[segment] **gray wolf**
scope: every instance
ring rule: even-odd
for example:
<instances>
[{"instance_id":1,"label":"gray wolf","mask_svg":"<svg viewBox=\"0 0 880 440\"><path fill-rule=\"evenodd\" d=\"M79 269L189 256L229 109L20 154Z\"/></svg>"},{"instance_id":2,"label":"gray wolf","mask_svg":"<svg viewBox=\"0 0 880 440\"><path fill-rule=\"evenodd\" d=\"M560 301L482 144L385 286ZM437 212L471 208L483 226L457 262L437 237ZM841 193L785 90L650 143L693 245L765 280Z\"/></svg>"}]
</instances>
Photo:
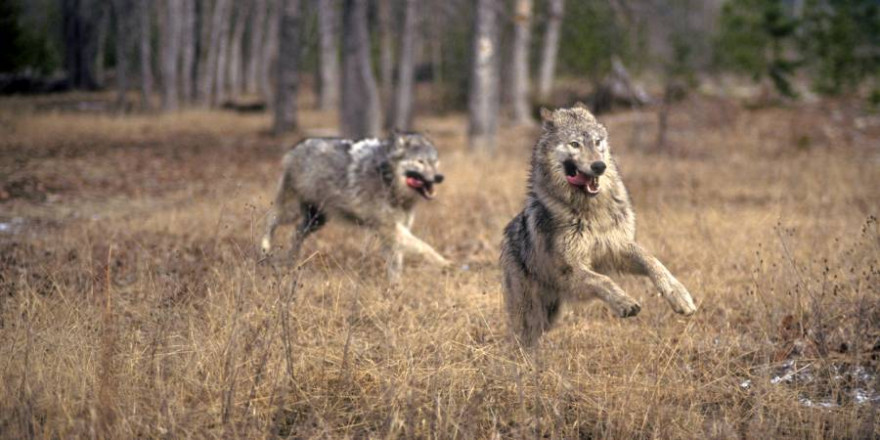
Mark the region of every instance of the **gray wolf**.
<instances>
[{"instance_id":1,"label":"gray wolf","mask_svg":"<svg viewBox=\"0 0 880 440\"><path fill-rule=\"evenodd\" d=\"M541 109L543 124L541 136L533 149L525 208L505 227L501 258L505 304L513 333L524 346L532 345L552 325L565 301L600 298L620 317L636 316L640 310L638 302L623 291L607 274L613 271L648 276L676 313L691 315L697 310L689 292L662 264L635 241L635 217L629 197L611 153L606 128L580 103L571 108L554 110Z\"/></svg>"},{"instance_id":2,"label":"gray wolf","mask_svg":"<svg viewBox=\"0 0 880 440\"><path fill-rule=\"evenodd\" d=\"M353 140L337 138L312 138L303 140L283 156L283 173L280 179L274 205L268 216L267 228L261 244L263 253L268 256L276 228L280 225L298 223L292 235L290 256L296 258L305 239L324 225L329 218L336 217L373 230L380 237L387 264L388 280L398 282L403 263L403 251L416 254L438 265L449 265L448 261L427 244L410 233L414 217L414 210L419 199L434 199L436 186L445 179L438 171L439 162L437 149L425 136L415 133L394 133L387 139L371 139Z\"/></svg>"}]
</instances>

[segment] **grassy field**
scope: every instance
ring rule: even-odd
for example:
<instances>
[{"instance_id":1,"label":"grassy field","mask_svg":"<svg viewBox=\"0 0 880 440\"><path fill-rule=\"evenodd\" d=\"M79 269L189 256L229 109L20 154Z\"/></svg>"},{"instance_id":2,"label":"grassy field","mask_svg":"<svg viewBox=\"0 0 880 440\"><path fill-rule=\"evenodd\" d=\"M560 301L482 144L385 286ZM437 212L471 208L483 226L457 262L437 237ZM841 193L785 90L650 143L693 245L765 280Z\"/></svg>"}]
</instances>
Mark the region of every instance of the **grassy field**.
<instances>
[{"instance_id":1,"label":"grassy field","mask_svg":"<svg viewBox=\"0 0 880 440\"><path fill-rule=\"evenodd\" d=\"M46 98L5 98L0 109L0 437L402 438L867 438L880 436L880 225L880 118L843 101L753 110L709 98L694 98L677 106L670 117L670 151L653 152L657 116L650 110L625 112L602 117L638 214L639 237L691 291L700 309L691 319L675 315L645 279L615 277L643 305L640 316L622 321L600 303L568 304L559 325L528 355L509 343L502 307L498 258L502 228L523 204L528 153L539 129L502 128L496 158L477 156L467 152L465 116L421 117L417 124L439 144L445 181L435 202L422 205L413 230L457 264L445 272L408 260L401 289L388 289L376 240L363 231L335 222L306 243L301 270L258 262L256 249L284 150L300 136L334 130L335 115L303 111L303 133L281 140L268 136L269 116L216 111L118 117L102 111L109 95L63 95Z\"/></svg>"}]
</instances>

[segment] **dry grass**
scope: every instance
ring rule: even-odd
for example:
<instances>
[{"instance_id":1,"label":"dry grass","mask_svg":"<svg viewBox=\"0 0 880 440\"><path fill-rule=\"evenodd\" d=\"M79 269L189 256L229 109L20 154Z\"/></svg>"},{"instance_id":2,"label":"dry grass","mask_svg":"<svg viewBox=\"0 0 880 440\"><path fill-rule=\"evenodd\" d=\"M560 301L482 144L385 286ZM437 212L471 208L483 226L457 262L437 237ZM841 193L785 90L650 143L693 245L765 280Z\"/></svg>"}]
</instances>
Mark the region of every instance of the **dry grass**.
<instances>
[{"instance_id":1,"label":"dry grass","mask_svg":"<svg viewBox=\"0 0 880 440\"><path fill-rule=\"evenodd\" d=\"M419 120L438 142L447 179L436 202L422 207L415 231L460 266L444 274L410 261L401 290L387 290L376 244L363 232L335 223L305 245L309 258L300 272L256 263L255 246L278 168L281 146L267 135L268 117L209 112L123 118L52 109L54 100L45 98L0 102L0 223L0 362L0 437L201 437L446 438L866 438L879 435L878 403L858 401L880 395L876 375L880 353L880 189L879 122L845 105L745 111L732 104L695 100L672 113L672 154L646 153L655 129L653 114L634 112L604 117L639 216L640 239L691 289L701 309L691 320L674 315L645 280L618 277L625 288L642 302L643 312L634 319L617 320L599 303L573 305L529 360L507 341L496 260L501 229L522 204L527 155L536 131L504 129L498 159L475 157L464 151L465 125L461 116ZM332 127L333 115L305 112L305 125L316 132ZM67 102L104 97L74 95L55 99Z\"/></svg>"}]
</instances>

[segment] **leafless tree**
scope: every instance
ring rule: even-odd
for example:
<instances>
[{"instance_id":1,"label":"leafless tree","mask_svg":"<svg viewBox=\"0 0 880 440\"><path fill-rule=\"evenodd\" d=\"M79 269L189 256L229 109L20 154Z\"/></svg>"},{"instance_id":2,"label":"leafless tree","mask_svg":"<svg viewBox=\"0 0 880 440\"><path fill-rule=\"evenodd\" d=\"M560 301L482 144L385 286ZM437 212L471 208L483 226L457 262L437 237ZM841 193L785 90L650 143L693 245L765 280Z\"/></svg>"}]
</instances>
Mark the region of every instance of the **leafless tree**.
<instances>
[{"instance_id":1,"label":"leafless tree","mask_svg":"<svg viewBox=\"0 0 880 440\"><path fill-rule=\"evenodd\" d=\"M210 106L214 100L213 93L215 89L215 85L220 47L221 32L225 16L226 17L229 6L230 0L216 0L213 5L210 23L205 23L210 27L207 31L208 37L205 41L205 61L203 66L200 70L200 75L198 91L198 100L202 106Z\"/></svg>"},{"instance_id":2,"label":"leafless tree","mask_svg":"<svg viewBox=\"0 0 880 440\"><path fill-rule=\"evenodd\" d=\"M243 82L244 64L243 60L244 38L245 31L248 19L251 13L252 5L250 1L237 3L237 8L234 27L232 32L230 46L230 54L228 66L229 84L229 92L232 99L237 100L243 88Z\"/></svg>"},{"instance_id":3,"label":"leafless tree","mask_svg":"<svg viewBox=\"0 0 880 440\"><path fill-rule=\"evenodd\" d=\"M93 90L98 87L95 70L98 43L97 20L97 2L93 0L60 0L60 6L64 47L64 66L72 86L78 88Z\"/></svg>"},{"instance_id":4,"label":"leafless tree","mask_svg":"<svg viewBox=\"0 0 880 440\"><path fill-rule=\"evenodd\" d=\"M339 28L336 0L318 0L319 62L319 109L328 110L334 108L338 105L339 89L339 61L337 33Z\"/></svg>"},{"instance_id":5,"label":"leafless tree","mask_svg":"<svg viewBox=\"0 0 880 440\"><path fill-rule=\"evenodd\" d=\"M254 10L251 16L249 43L247 54L247 65L245 73L245 91L248 93L255 93L258 91L259 65L262 59L262 51L265 35L265 28L267 12L267 7L266 0L255 0Z\"/></svg>"},{"instance_id":6,"label":"leafless tree","mask_svg":"<svg viewBox=\"0 0 880 440\"><path fill-rule=\"evenodd\" d=\"M392 10L391 0L378 0L378 6L379 54L380 86L380 94L382 102L388 102L391 98L393 86L393 43L394 35L392 29Z\"/></svg>"},{"instance_id":7,"label":"leafless tree","mask_svg":"<svg viewBox=\"0 0 880 440\"><path fill-rule=\"evenodd\" d=\"M116 33L115 44L117 99L117 108L121 111L125 111L126 103L126 93L128 90L129 54L131 46L130 43L129 30L131 19L131 4L129 0L113 0L112 5Z\"/></svg>"},{"instance_id":8,"label":"leafless tree","mask_svg":"<svg viewBox=\"0 0 880 440\"><path fill-rule=\"evenodd\" d=\"M273 66L278 54L280 17L281 0L269 0L270 6L268 14L267 35L263 50L260 77L260 85L261 93L266 102L273 102L270 98L272 95L272 71L271 66Z\"/></svg>"},{"instance_id":9,"label":"leafless tree","mask_svg":"<svg viewBox=\"0 0 880 440\"><path fill-rule=\"evenodd\" d=\"M529 101L529 49L531 45L531 33L533 0L515 0L513 52L510 72L511 86L510 95L512 100L513 122L518 125L527 125L532 123Z\"/></svg>"},{"instance_id":10,"label":"leafless tree","mask_svg":"<svg viewBox=\"0 0 880 440\"><path fill-rule=\"evenodd\" d=\"M379 135L381 127L381 109L379 95L370 61L369 36L367 18L367 0L345 0L343 10L342 94L340 104L340 128L343 136L358 138Z\"/></svg>"},{"instance_id":11,"label":"leafless tree","mask_svg":"<svg viewBox=\"0 0 880 440\"><path fill-rule=\"evenodd\" d=\"M419 15L419 0L405 0L405 6L403 30L400 41L398 72L398 81L396 93L394 100L392 128L400 130L407 130L411 129L414 80L415 50L417 43Z\"/></svg>"},{"instance_id":12,"label":"leafless tree","mask_svg":"<svg viewBox=\"0 0 880 440\"><path fill-rule=\"evenodd\" d=\"M538 96L541 101L545 101L549 98L552 88L555 72L559 44L561 24L563 16L564 4L564 0L549 0L549 12L548 21L544 37L540 66L538 88Z\"/></svg>"},{"instance_id":13,"label":"leafless tree","mask_svg":"<svg viewBox=\"0 0 880 440\"><path fill-rule=\"evenodd\" d=\"M152 108L151 98L153 91L153 82L152 61L151 38L152 31L151 20L153 5L153 0L140 0L138 9L139 23L138 30L140 63L141 105L143 109L148 110Z\"/></svg>"},{"instance_id":14,"label":"leafless tree","mask_svg":"<svg viewBox=\"0 0 880 440\"><path fill-rule=\"evenodd\" d=\"M162 18L160 22L162 33L160 31L162 87L162 109L166 111L177 110L179 106L178 81L178 65L180 53L181 5L180 0L164 0L162 6Z\"/></svg>"},{"instance_id":15,"label":"leafless tree","mask_svg":"<svg viewBox=\"0 0 880 440\"><path fill-rule=\"evenodd\" d=\"M182 27L180 39L181 51L180 69L181 81L181 95L184 103L191 103L194 97L193 88L194 71L196 55L197 30L196 21L197 17L196 0L181 0Z\"/></svg>"},{"instance_id":16,"label":"leafless tree","mask_svg":"<svg viewBox=\"0 0 880 440\"><path fill-rule=\"evenodd\" d=\"M275 95L276 99L274 109L275 115L273 132L277 135L296 129L297 125L297 111L296 107L300 44L299 40L300 28L300 0L283 0L283 6L281 16L278 59L276 69L277 86Z\"/></svg>"},{"instance_id":17,"label":"leafless tree","mask_svg":"<svg viewBox=\"0 0 880 440\"><path fill-rule=\"evenodd\" d=\"M106 81L105 66L106 52L106 48L108 37L108 30L110 23L110 11L109 4L105 2L99 2L93 6L97 8L98 19L97 24L97 47L94 61L95 69L95 79L98 88L103 88Z\"/></svg>"},{"instance_id":18,"label":"leafless tree","mask_svg":"<svg viewBox=\"0 0 880 440\"><path fill-rule=\"evenodd\" d=\"M229 69L228 63L230 56L229 50L230 44L230 39L231 17L233 9L231 4L227 2L222 16L219 22L219 37L215 84L215 90L213 95L212 104L217 105L224 103L226 101L227 81L227 73Z\"/></svg>"},{"instance_id":19,"label":"leafless tree","mask_svg":"<svg viewBox=\"0 0 880 440\"><path fill-rule=\"evenodd\" d=\"M498 0L477 0L476 4L475 25L472 48L472 69L470 78L469 109L469 142L472 149L484 151L493 151L495 146L495 136L497 129L497 115L499 104L498 40Z\"/></svg>"}]
</instances>

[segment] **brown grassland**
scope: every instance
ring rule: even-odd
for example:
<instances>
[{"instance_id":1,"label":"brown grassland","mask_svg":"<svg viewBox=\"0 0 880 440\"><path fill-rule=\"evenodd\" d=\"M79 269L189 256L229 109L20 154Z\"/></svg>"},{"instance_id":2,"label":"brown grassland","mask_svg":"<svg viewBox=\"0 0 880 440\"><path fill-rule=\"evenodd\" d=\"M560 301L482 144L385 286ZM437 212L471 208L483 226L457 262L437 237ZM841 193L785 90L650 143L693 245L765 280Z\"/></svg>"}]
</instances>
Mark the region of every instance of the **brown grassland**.
<instances>
[{"instance_id":1,"label":"brown grassland","mask_svg":"<svg viewBox=\"0 0 880 440\"><path fill-rule=\"evenodd\" d=\"M284 150L302 135L334 129L335 115L303 110L304 132L280 141L267 135L269 116L191 110L170 116L113 114L87 111L113 99L108 95L70 95L35 98L4 98L0 108L0 438L75 438L189 437L208 438L868 438L880 436L880 225L880 118L847 101L753 109L713 98L692 98L677 106L671 116L670 151L651 152L657 116L649 109L602 116L638 215L639 237L693 293L700 310L690 319L675 315L645 279L615 277L643 306L639 317L618 320L600 302L567 305L559 324L530 355L512 346L507 335L497 263L502 227L522 207L529 152L539 130L502 127L497 155L493 159L468 153L464 115L421 117L416 124L438 143L446 179L436 201L422 205L413 230L457 264L445 272L408 260L400 289L388 289L376 241L362 230L334 222L307 243L298 272L279 262L259 263L256 249Z\"/></svg>"}]
</instances>

